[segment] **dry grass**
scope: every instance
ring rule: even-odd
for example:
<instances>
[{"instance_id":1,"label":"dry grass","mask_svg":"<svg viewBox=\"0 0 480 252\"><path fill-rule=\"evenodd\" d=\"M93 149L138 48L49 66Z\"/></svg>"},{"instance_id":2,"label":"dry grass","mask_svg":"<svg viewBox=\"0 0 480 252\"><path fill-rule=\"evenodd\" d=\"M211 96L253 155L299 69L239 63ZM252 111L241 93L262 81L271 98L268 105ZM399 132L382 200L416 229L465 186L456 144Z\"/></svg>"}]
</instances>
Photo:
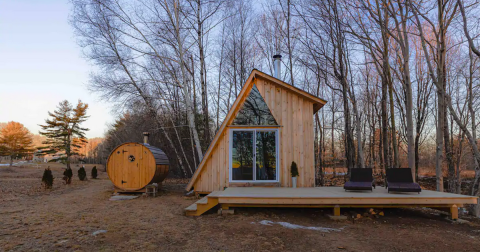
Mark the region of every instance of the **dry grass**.
<instances>
[{"instance_id":1,"label":"dry grass","mask_svg":"<svg viewBox=\"0 0 480 252\"><path fill-rule=\"evenodd\" d=\"M140 198L127 201L108 201L114 189L105 172L100 169L98 180L79 181L74 166L74 179L72 185L64 185L60 179L63 170L61 165L50 165L56 179L52 190L41 189L40 180L44 165L38 168L32 167L16 168L14 173L2 173L0 179L0 251L337 251L340 246L346 251L476 251L480 245L480 223L474 219L470 224L454 224L435 212L421 210L385 210L385 216L377 219L364 218L354 222L350 221L336 222L328 219L326 215L332 212L328 209L271 209L265 208L235 209L236 214L231 216L219 216L213 211L199 217L186 217L183 209L197 200L183 195L186 180L176 179L167 179L160 196L155 198ZM314 230L290 229L277 225L267 226L258 223L264 220L283 222L310 227L344 228L339 232L322 233ZM96 230L108 230L103 234L92 236ZM93 165L87 165L88 173ZM344 214L352 213L345 210Z\"/></svg>"},{"instance_id":2,"label":"dry grass","mask_svg":"<svg viewBox=\"0 0 480 252\"><path fill-rule=\"evenodd\" d=\"M15 173L16 171L17 170L13 167L8 167L0 166L0 173Z\"/></svg>"}]
</instances>

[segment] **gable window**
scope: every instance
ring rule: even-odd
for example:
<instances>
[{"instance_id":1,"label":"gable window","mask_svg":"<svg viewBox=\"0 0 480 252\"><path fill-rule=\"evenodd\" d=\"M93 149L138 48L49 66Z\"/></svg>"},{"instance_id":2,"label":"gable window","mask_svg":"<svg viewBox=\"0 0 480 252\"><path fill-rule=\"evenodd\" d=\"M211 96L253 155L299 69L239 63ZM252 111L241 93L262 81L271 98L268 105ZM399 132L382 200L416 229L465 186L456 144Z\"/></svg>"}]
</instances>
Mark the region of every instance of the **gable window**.
<instances>
[{"instance_id":1,"label":"gable window","mask_svg":"<svg viewBox=\"0 0 480 252\"><path fill-rule=\"evenodd\" d=\"M263 125L268 126L273 126L278 125L268 106L261 95L255 84L253 86L248 97L246 99L239 111L235 119L233 120L232 125L253 126L259 126Z\"/></svg>"},{"instance_id":2,"label":"gable window","mask_svg":"<svg viewBox=\"0 0 480 252\"><path fill-rule=\"evenodd\" d=\"M278 129L232 129L230 133L230 182L277 182L279 177L278 170L279 163L278 160Z\"/></svg>"}]
</instances>

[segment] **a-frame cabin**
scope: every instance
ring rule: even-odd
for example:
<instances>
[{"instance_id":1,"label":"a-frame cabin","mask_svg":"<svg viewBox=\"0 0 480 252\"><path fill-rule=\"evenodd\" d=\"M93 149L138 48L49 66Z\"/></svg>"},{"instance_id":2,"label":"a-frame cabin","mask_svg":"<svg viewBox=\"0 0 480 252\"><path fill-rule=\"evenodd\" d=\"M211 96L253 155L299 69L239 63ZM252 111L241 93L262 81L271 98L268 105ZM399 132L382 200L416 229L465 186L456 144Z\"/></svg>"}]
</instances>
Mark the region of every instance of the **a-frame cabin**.
<instances>
[{"instance_id":1,"label":"a-frame cabin","mask_svg":"<svg viewBox=\"0 0 480 252\"><path fill-rule=\"evenodd\" d=\"M193 188L197 194L209 194L185 209L186 216L198 216L218 205L221 205L221 213L232 213L229 207L311 207L332 208L334 216L341 216L340 209L344 207L378 207L382 208L393 207L433 207L445 209L450 212L452 219L458 219L458 208L466 204L477 204L477 197L424 190L419 194L390 194L386 188L380 187L368 192L347 192L341 187L315 187L313 115L327 102L257 70L253 70L207 151L203 159L186 188L187 192ZM297 188L292 188L290 165L294 160L298 165L299 176L297 180Z\"/></svg>"},{"instance_id":2,"label":"a-frame cabin","mask_svg":"<svg viewBox=\"0 0 480 252\"><path fill-rule=\"evenodd\" d=\"M186 188L187 192L193 188L197 194L207 194L214 191L221 191L229 187L242 187L251 186L292 187L290 167L293 160L297 163L299 175L296 187L315 187L314 150L314 114L325 105L326 101L258 70L254 69L244 85L206 152L204 157Z\"/></svg>"}]
</instances>

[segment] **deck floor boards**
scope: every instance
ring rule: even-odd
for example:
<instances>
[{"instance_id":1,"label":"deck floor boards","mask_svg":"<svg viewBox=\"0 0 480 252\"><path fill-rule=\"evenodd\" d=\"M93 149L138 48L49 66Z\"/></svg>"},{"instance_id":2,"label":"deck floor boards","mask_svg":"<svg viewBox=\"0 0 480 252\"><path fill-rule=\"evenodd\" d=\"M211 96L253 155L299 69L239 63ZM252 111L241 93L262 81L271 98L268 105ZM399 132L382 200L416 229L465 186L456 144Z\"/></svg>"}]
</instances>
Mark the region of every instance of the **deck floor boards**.
<instances>
[{"instance_id":1,"label":"deck floor boards","mask_svg":"<svg viewBox=\"0 0 480 252\"><path fill-rule=\"evenodd\" d=\"M388 193L384 187L378 187L372 191L346 191L341 187L325 187L301 188L264 187L233 187L227 188L223 191L218 191L208 197L215 197L219 199L219 203L242 204L321 204L329 205L334 204L376 204L380 205L385 204L404 204L433 205L437 204L442 205L450 205L475 204L477 201L477 197L441 192L426 190L422 190L421 194L415 193L396 193L392 192Z\"/></svg>"}]
</instances>

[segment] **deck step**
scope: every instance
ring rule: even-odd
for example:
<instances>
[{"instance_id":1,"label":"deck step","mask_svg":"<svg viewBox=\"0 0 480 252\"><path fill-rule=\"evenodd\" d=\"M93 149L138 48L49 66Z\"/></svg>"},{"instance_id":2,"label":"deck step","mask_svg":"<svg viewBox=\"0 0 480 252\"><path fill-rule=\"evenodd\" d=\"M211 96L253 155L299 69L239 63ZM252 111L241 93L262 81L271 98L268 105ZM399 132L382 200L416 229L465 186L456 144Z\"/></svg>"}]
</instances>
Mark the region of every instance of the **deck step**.
<instances>
[{"instance_id":1,"label":"deck step","mask_svg":"<svg viewBox=\"0 0 480 252\"><path fill-rule=\"evenodd\" d=\"M206 196L196 202L194 203L199 204L207 204L208 202L208 196Z\"/></svg>"},{"instance_id":2,"label":"deck step","mask_svg":"<svg viewBox=\"0 0 480 252\"><path fill-rule=\"evenodd\" d=\"M209 194L201 199L184 209L187 216L199 216L214 207L218 204L218 198L214 196L209 198ZM211 192L214 193L216 192Z\"/></svg>"},{"instance_id":3,"label":"deck step","mask_svg":"<svg viewBox=\"0 0 480 252\"><path fill-rule=\"evenodd\" d=\"M197 203L194 203L192 204L186 208L185 207L185 211L191 211L195 212L197 209Z\"/></svg>"}]
</instances>

